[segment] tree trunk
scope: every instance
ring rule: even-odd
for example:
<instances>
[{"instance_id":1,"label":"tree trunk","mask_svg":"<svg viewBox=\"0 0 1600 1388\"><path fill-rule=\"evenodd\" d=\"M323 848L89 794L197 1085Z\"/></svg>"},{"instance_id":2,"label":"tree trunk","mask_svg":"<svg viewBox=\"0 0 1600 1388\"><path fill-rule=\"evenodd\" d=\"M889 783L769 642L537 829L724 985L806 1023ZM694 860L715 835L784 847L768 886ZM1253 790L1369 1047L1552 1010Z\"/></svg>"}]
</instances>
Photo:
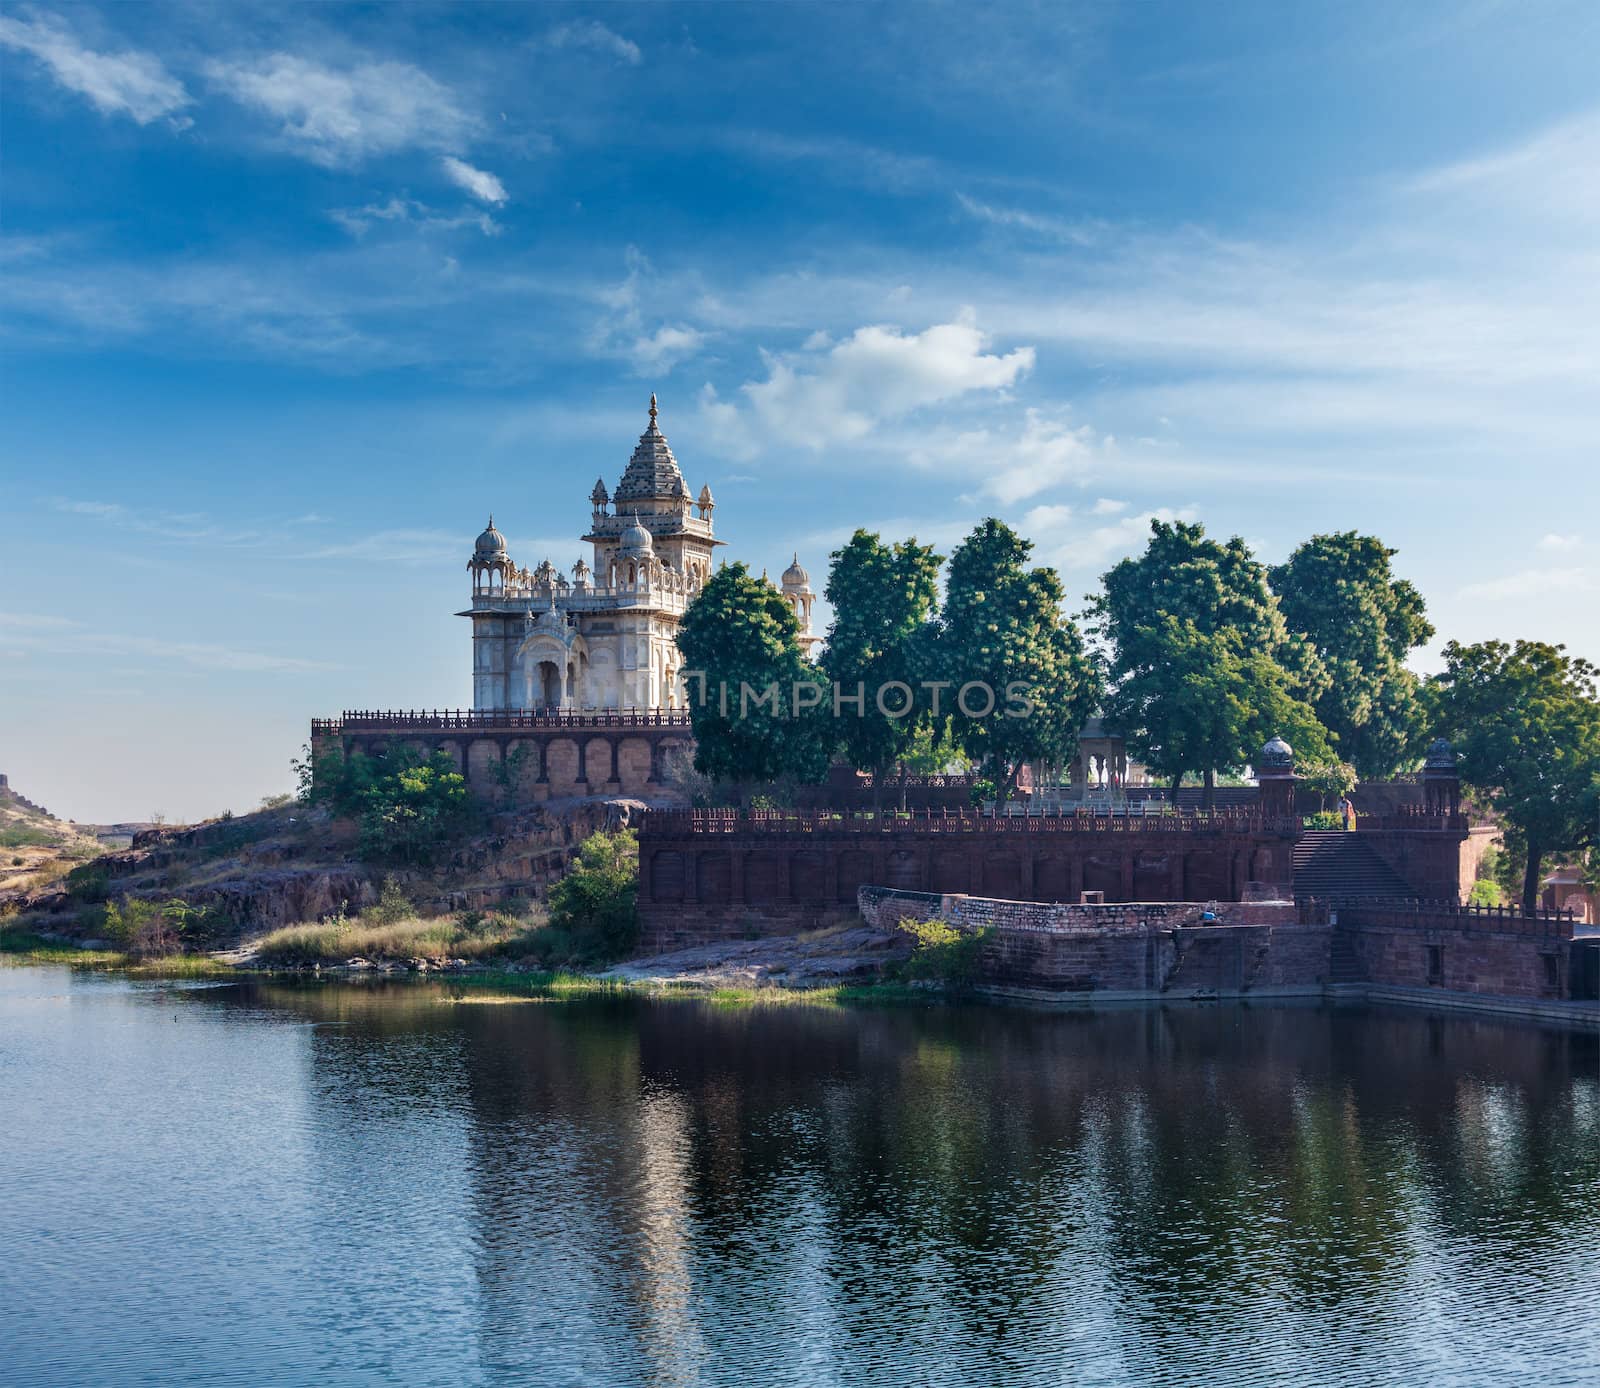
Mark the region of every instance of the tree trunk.
<instances>
[{"instance_id":1,"label":"tree trunk","mask_svg":"<svg viewBox=\"0 0 1600 1388\"><path fill-rule=\"evenodd\" d=\"M1175 812L1178 808L1178 794L1182 779L1182 771L1175 773L1171 781L1170 794L1172 806Z\"/></svg>"},{"instance_id":2,"label":"tree trunk","mask_svg":"<svg viewBox=\"0 0 1600 1388\"><path fill-rule=\"evenodd\" d=\"M1215 805L1215 769L1209 767L1204 771L1203 785L1202 807L1208 811L1213 809Z\"/></svg>"},{"instance_id":3,"label":"tree trunk","mask_svg":"<svg viewBox=\"0 0 1600 1388\"><path fill-rule=\"evenodd\" d=\"M1537 908L1543 850L1531 842L1527 846L1527 858L1524 873L1522 903L1524 915L1532 915Z\"/></svg>"}]
</instances>

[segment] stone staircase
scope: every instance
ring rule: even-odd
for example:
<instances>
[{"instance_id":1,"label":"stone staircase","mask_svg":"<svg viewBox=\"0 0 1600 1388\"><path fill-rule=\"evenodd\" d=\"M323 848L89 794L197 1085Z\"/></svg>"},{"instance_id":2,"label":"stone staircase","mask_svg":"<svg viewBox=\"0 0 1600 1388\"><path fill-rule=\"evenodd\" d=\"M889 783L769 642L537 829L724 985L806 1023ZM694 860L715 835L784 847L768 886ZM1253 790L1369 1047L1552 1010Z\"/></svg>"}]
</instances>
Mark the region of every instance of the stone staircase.
<instances>
[{"instance_id":1,"label":"stone staircase","mask_svg":"<svg viewBox=\"0 0 1600 1388\"><path fill-rule=\"evenodd\" d=\"M1331 934L1330 968L1328 980L1330 985L1367 983L1366 973L1349 937L1336 927Z\"/></svg>"},{"instance_id":2,"label":"stone staircase","mask_svg":"<svg viewBox=\"0 0 1600 1388\"><path fill-rule=\"evenodd\" d=\"M1415 892L1363 839L1359 833L1337 830L1313 831L1302 833L1295 846L1293 888L1295 898L1315 897L1327 901L1364 897L1408 898L1417 896Z\"/></svg>"}]
</instances>

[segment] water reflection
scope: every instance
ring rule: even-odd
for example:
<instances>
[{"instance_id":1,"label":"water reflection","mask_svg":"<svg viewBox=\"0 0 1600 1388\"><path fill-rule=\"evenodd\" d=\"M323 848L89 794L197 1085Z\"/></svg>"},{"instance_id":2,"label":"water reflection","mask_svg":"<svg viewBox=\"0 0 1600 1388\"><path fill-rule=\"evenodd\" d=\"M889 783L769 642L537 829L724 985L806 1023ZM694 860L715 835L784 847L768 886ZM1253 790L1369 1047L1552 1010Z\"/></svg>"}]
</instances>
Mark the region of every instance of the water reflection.
<instances>
[{"instance_id":1,"label":"water reflection","mask_svg":"<svg viewBox=\"0 0 1600 1388\"><path fill-rule=\"evenodd\" d=\"M14 1193L0 1230L20 1256L0 1280L13 1314L2 1334L25 1383L95 1379L94 1354L45 1345L51 1299L114 1273L228 1310L232 1354L189 1326L181 1338L133 1322L152 1298L84 1311L90 1341L132 1380L265 1382L650 1383L1324 1382L1501 1381L1511 1375L1577 1382L1600 1371L1600 1336L1579 1295L1600 1252L1600 1062L1596 1038L1486 1021L1376 1011L1222 1007L1047 1016L987 1009L741 1009L640 1000L457 1006L426 986L253 986L166 993L36 971L0 971L0 1101L40 1121L0 1140ZM39 1231L77 1225L58 1166L66 1130L80 1178L122 1169L111 1226L64 1247ZM114 1082L121 1115L158 1108L183 1086L184 1132L169 1139L72 1115ZM183 1217L161 1193L153 1166L178 1154L195 1189L228 1188L232 1219ZM200 1251L175 1268L123 1236L165 1218ZM54 989L83 1025L61 1025L35 995ZM122 1058L106 1076L101 1030L117 1032ZM241 1151L259 1186L236 1180Z\"/></svg>"}]
</instances>

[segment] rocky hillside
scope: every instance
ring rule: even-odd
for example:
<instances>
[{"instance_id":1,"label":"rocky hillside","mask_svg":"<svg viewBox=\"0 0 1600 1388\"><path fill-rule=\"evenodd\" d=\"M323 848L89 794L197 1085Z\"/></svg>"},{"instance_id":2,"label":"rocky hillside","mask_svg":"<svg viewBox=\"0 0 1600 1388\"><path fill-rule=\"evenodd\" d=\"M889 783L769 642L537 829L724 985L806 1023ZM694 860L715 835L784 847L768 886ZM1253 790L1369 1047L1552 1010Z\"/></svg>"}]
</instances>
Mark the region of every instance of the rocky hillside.
<instances>
[{"instance_id":1,"label":"rocky hillside","mask_svg":"<svg viewBox=\"0 0 1600 1388\"><path fill-rule=\"evenodd\" d=\"M131 848L77 863L60 880L31 891L10 893L9 906L24 913L31 929L71 939L92 940L104 919L105 903L135 898L167 900L176 897L219 921L218 945L237 942L288 924L316 921L342 911L352 916L376 901L384 879L394 879L417 910L425 914L492 906L512 898L539 898L563 872L578 845L595 830L623 826L645 806L639 801L573 799L493 815L479 832L464 839L434 868L423 870L361 860L356 854L357 826L321 810L292 805L182 828L154 828L136 835Z\"/></svg>"},{"instance_id":2,"label":"rocky hillside","mask_svg":"<svg viewBox=\"0 0 1600 1388\"><path fill-rule=\"evenodd\" d=\"M0 792L0 901L48 889L51 882L101 851L97 840L70 823L57 819L8 789Z\"/></svg>"}]
</instances>

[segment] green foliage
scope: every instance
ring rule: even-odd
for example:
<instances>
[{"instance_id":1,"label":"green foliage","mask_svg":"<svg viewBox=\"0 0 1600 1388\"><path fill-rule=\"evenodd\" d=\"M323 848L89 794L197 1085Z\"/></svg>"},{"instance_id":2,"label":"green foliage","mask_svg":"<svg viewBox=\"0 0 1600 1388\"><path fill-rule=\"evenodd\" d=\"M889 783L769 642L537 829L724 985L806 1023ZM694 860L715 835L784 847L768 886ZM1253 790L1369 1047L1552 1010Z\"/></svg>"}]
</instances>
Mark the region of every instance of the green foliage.
<instances>
[{"instance_id":1,"label":"green foliage","mask_svg":"<svg viewBox=\"0 0 1600 1388\"><path fill-rule=\"evenodd\" d=\"M1123 560L1104 576L1103 592L1089 605L1099 633L1112 650L1111 693L1104 709L1109 722L1126 730L1133 753L1162 778L1176 785L1186 771L1201 772L1209 791L1217 770L1238 769L1273 735L1283 735L1303 758L1331 761L1327 736L1308 701L1322 694L1328 679L1313 648L1289 634L1264 570L1238 536L1223 544L1207 538L1201 525L1152 521L1150 540L1143 555Z\"/></svg>"},{"instance_id":2,"label":"green foliage","mask_svg":"<svg viewBox=\"0 0 1600 1388\"><path fill-rule=\"evenodd\" d=\"M1467 904L1475 906L1498 907L1505 904L1506 894L1498 883L1491 880L1481 878L1473 883L1467 898Z\"/></svg>"},{"instance_id":3,"label":"green foliage","mask_svg":"<svg viewBox=\"0 0 1600 1388\"><path fill-rule=\"evenodd\" d=\"M95 863L89 863L74 868L65 875L65 891L77 901L84 903L100 903L106 901L109 893L109 878L105 867Z\"/></svg>"},{"instance_id":4,"label":"green foliage","mask_svg":"<svg viewBox=\"0 0 1600 1388\"><path fill-rule=\"evenodd\" d=\"M964 931L938 920L921 922L902 920L898 928L914 939L913 954L899 966L898 976L905 981L939 983L954 989L970 988L980 977L984 942L990 933L987 929Z\"/></svg>"},{"instance_id":5,"label":"green foliage","mask_svg":"<svg viewBox=\"0 0 1600 1388\"><path fill-rule=\"evenodd\" d=\"M834 611L822 664L825 674L845 692L865 691L864 708L840 719L835 731L852 765L879 776L910 753L931 721L926 702L915 699L916 646L937 605L937 582L941 556L913 539L887 546L876 535L859 528L844 547L834 552L824 595ZM887 690L881 701L890 714L879 708L879 690ZM905 690L888 688L898 682Z\"/></svg>"},{"instance_id":6,"label":"green foliage","mask_svg":"<svg viewBox=\"0 0 1600 1388\"><path fill-rule=\"evenodd\" d=\"M414 917L415 909L395 879L386 877L381 885L378 902L361 912L362 922L377 925L392 924Z\"/></svg>"},{"instance_id":7,"label":"green foliage","mask_svg":"<svg viewBox=\"0 0 1600 1388\"><path fill-rule=\"evenodd\" d=\"M231 925L227 916L213 907L199 907L175 897L164 900L126 897L106 905L102 931L135 957L159 957L186 952L195 952L211 948Z\"/></svg>"},{"instance_id":8,"label":"green foliage","mask_svg":"<svg viewBox=\"0 0 1600 1388\"><path fill-rule=\"evenodd\" d=\"M480 818L464 779L447 751L423 752L397 745L381 758L330 753L318 761L315 778L305 781L310 803L327 806L333 813L360 819L359 854L366 859L426 866L478 824Z\"/></svg>"},{"instance_id":9,"label":"green foliage","mask_svg":"<svg viewBox=\"0 0 1600 1388\"><path fill-rule=\"evenodd\" d=\"M27 824L12 824L0 829L0 848L39 847L55 845L59 836Z\"/></svg>"},{"instance_id":10,"label":"green foliage","mask_svg":"<svg viewBox=\"0 0 1600 1388\"><path fill-rule=\"evenodd\" d=\"M985 777L979 777L974 780L969 789L969 798L973 806L981 806L986 802L994 800L997 794L997 785L992 779Z\"/></svg>"},{"instance_id":11,"label":"green foliage","mask_svg":"<svg viewBox=\"0 0 1600 1388\"><path fill-rule=\"evenodd\" d=\"M1514 645L1493 641L1465 647L1453 641L1445 649L1446 668L1432 683L1427 694L1437 725L1455 742L1460 778L1484 797L1502 821L1507 850L1524 858L1521 901L1528 911L1536 905L1543 859L1550 853L1586 852L1600 841L1600 704L1596 697L1596 669L1585 660L1564 655L1564 647L1520 640Z\"/></svg>"},{"instance_id":12,"label":"green foliage","mask_svg":"<svg viewBox=\"0 0 1600 1388\"><path fill-rule=\"evenodd\" d=\"M1303 828L1315 830L1339 830L1346 828L1343 816L1337 811L1320 811L1303 817Z\"/></svg>"},{"instance_id":13,"label":"green foliage","mask_svg":"<svg viewBox=\"0 0 1600 1388\"><path fill-rule=\"evenodd\" d=\"M1311 701L1319 719L1337 739L1341 754L1369 779L1391 775L1416 758L1425 725L1416 676L1404 664L1407 654L1433 636L1421 594L1408 582L1394 577L1389 563L1395 552L1374 537L1343 532L1316 536L1296 549L1285 564L1272 568L1269 577L1290 631L1305 636L1326 672L1327 682Z\"/></svg>"},{"instance_id":14,"label":"green foliage","mask_svg":"<svg viewBox=\"0 0 1600 1388\"><path fill-rule=\"evenodd\" d=\"M1326 811L1329 798L1346 798L1354 789L1358 780L1356 768L1347 762L1329 760L1306 763L1302 762L1297 766L1300 782L1305 788L1318 795L1321 809Z\"/></svg>"},{"instance_id":15,"label":"green foliage","mask_svg":"<svg viewBox=\"0 0 1600 1388\"><path fill-rule=\"evenodd\" d=\"M1008 799L1023 763L1032 760L1068 761L1075 751L1078 732L1097 705L1102 687L1098 663L1086 653L1079 628L1062 611L1064 592L1054 569L1026 567L1033 545L993 517L982 522L951 556L944 609L922 645L922 679L949 682L940 711L947 716L954 739L971 760L985 764L996 782L998 800ZM984 685L993 693L992 710L981 714L990 697L979 689L968 698L968 712L960 708L960 691L969 684Z\"/></svg>"},{"instance_id":16,"label":"green foliage","mask_svg":"<svg viewBox=\"0 0 1600 1388\"><path fill-rule=\"evenodd\" d=\"M260 798L259 809L266 811L284 808L295 802L295 795L288 793L274 793Z\"/></svg>"},{"instance_id":17,"label":"green foliage","mask_svg":"<svg viewBox=\"0 0 1600 1388\"><path fill-rule=\"evenodd\" d=\"M833 737L831 700L811 708L797 707L796 686L823 686L823 673L804 658L798 640L798 622L791 608L770 584L753 576L743 563L723 567L708 581L686 611L676 640L683 655L696 748L694 764L698 771L717 779L768 782L787 774L809 781L820 780L826 770Z\"/></svg>"},{"instance_id":18,"label":"green foliage","mask_svg":"<svg viewBox=\"0 0 1600 1388\"><path fill-rule=\"evenodd\" d=\"M558 945L570 952L565 962L604 962L623 958L637 943L638 842L634 830L622 830L615 833L597 832L584 841L569 872L551 888L548 901L550 938L545 942L553 951Z\"/></svg>"}]
</instances>

